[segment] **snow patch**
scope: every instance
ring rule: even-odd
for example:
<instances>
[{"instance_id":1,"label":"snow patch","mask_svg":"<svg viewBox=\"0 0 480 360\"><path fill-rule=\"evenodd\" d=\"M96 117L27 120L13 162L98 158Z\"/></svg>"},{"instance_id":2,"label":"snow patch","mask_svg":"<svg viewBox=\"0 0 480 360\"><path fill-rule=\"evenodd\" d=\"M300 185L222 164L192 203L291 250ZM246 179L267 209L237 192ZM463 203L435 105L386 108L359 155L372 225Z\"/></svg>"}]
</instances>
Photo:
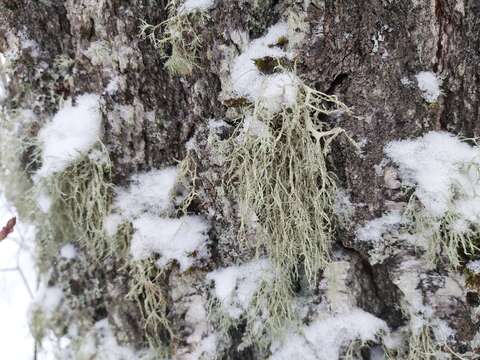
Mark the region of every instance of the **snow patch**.
<instances>
[{"instance_id":1,"label":"snow patch","mask_svg":"<svg viewBox=\"0 0 480 360\"><path fill-rule=\"evenodd\" d=\"M267 74L263 74L256 66L254 60L269 57L274 59L293 58L293 54L282 49L278 44L279 40L288 36L288 23L280 22L270 28L266 35L252 41L244 52L234 60L231 70L231 79L236 95L245 97L252 102L261 101L267 110L274 112L280 111L283 105L292 106L296 103L297 98L298 88L300 81L294 73L290 72Z\"/></svg>"},{"instance_id":2,"label":"snow patch","mask_svg":"<svg viewBox=\"0 0 480 360\"><path fill-rule=\"evenodd\" d=\"M466 268L472 272L473 273L477 275L479 275L480 273L480 260L474 260L476 261L471 261L467 263Z\"/></svg>"},{"instance_id":3,"label":"snow patch","mask_svg":"<svg viewBox=\"0 0 480 360\"><path fill-rule=\"evenodd\" d=\"M415 75L419 89L423 92L422 97L428 102L433 102L437 101L438 97L440 96L441 92L440 88L441 82L436 75L432 72L423 71Z\"/></svg>"},{"instance_id":4,"label":"snow patch","mask_svg":"<svg viewBox=\"0 0 480 360\"><path fill-rule=\"evenodd\" d=\"M399 211L395 211L390 213L386 214L379 218L374 219L369 221L356 231L356 238L361 241L369 241L374 242L381 241L384 234L394 231L398 230L398 227L405 221Z\"/></svg>"},{"instance_id":5,"label":"snow patch","mask_svg":"<svg viewBox=\"0 0 480 360\"><path fill-rule=\"evenodd\" d=\"M182 15L186 15L197 11L204 11L208 10L214 6L214 4L215 0L187 0L179 7L178 14Z\"/></svg>"},{"instance_id":6,"label":"snow patch","mask_svg":"<svg viewBox=\"0 0 480 360\"><path fill-rule=\"evenodd\" d=\"M97 322L85 337L80 345L77 349L72 348L68 349L73 353L69 354L66 350L61 356L63 358L99 359L106 360L136 360L149 358L144 351L136 352L132 348L118 344L115 336L106 318Z\"/></svg>"},{"instance_id":7,"label":"snow patch","mask_svg":"<svg viewBox=\"0 0 480 360\"><path fill-rule=\"evenodd\" d=\"M378 336L383 332L388 332L387 324L382 320L366 312L359 309L355 309L348 313L315 320L312 324L303 328L301 334L297 333L291 333L282 344L274 344L272 347L272 356L268 359L273 360L289 360L293 359L314 360L324 360L339 359L341 354L340 352L342 347L356 340L367 341L376 341Z\"/></svg>"},{"instance_id":8,"label":"snow patch","mask_svg":"<svg viewBox=\"0 0 480 360\"><path fill-rule=\"evenodd\" d=\"M123 217L131 220L145 213L160 215L164 214L168 210L171 205L171 194L175 185L177 176L177 167L169 167L161 170L153 170L131 176L131 183L128 188L121 188L117 189L117 194L113 206L120 211Z\"/></svg>"},{"instance_id":9,"label":"snow patch","mask_svg":"<svg viewBox=\"0 0 480 360\"><path fill-rule=\"evenodd\" d=\"M64 106L54 117L51 122L44 126L39 133L39 139L42 145L42 166L37 174L40 177L47 177L54 173L63 171L83 154L89 151L95 143L99 140L101 133L101 115L99 107L99 96L91 94L86 94L77 98L77 105L72 105L71 98Z\"/></svg>"},{"instance_id":10,"label":"snow patch","mask_svg":"<svg viewBox=\"0 0 480 360\"><path fill-rule=\"evenodd\" d=\"M179 219L171 219L161 218L150 215L145 215L133 221L135 232L133 236L130 252L135 261L145 259L157 253L162 257L156 263L158 267L164 267L174 260L179 263L181 271L187 270L193 263L195 258L207 256L208 252L206 245L208 238L207 234L209 226L205 220L199 216L186 216Z\"/></svg>"},{"instance_id":11,"label":"snow patch","mask_svg":"<svg viewBox=\"0 0 480 360\"><path fill-rule=\"evenodd\" d=\"M403 184L409 186L416 186L416 195L424 207L432 216L440 218L445 215L447 211L452 210L459 214L461 218L471 222L478 222L480 218L480 202L476 194L480 194L480 152L477 147L473 147L447 132L430 132L422 137L412 140L392 141L385 148L386 155L398 165Z\"/></svg>"},{"instance_id":12,"label":"snow patch","mask_svg":"<svg viewBox=\"0 0 480 360\"><path fill-rule=\"evenodd\" d=\"M248 308L262 280L271 278L271 265L269 261L265 259L254 261L238 266L232 266L216 270L207 274L207 279L213 281L215 285L214 294L220 302L225 313L234 319L238 319Z\"/></svg>"},{"instance_id":13,"label":"snow patch","mask_svg":"<svg viewBox=\"0 0 480 360\"><path fill-rule=\"evenodd\" d=\"M60 253L61 257L65 259L71 260L76 258L77 256L77 251L74 245L72 244L66 244L61 248Z\"/></svg>"}]
</instances>

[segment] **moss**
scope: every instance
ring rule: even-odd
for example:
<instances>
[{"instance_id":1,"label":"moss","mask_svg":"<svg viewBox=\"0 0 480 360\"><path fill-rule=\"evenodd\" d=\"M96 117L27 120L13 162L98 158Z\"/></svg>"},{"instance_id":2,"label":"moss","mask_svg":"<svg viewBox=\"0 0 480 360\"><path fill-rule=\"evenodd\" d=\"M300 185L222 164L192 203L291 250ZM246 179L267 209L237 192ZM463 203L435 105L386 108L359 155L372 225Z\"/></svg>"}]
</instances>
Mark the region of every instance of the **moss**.
<instances>
[{"instance_id":1,"label":"moss","mask_svg":"<svg viewBox=\"0 0 480 360\"><path fill-rule=\"evenodd\" d=\"M165 69L172 75L190 75L197 66L198 54L199 50L202 44L202 39L195 30L195 26L204 24L208 17L205 11L196 11L192 13L186 14L179 13L179 8L182 2L179 0L169 0L167 5L168 19L159 24L155 25L149 24L143 20L140 29L140 37L149 40L160 53L160 54L166 61L164 65Z\"/></svg>"},{"instance_id":2,"label":"moss","mask_svg":"<svg viewBox=\"0 0 480 360\"><path fill-rule=\"evenodd\" d=\"M265 57L253 59L254 64L260 72L267 75L282 71L287 68L288 69L293 69L293 62L285 57L279 58L274 58L269 56L265 56Z\"/></svg>"},{"instance_id":3,"label":"moss","mask_svg":"<svg viewBox=\"0 0 480 360\"><path fill-rule=\"evenodd\" d=\"M236 98L233 98L224 100L223 103L226 107L231 108L238 108L245 107L249 105L251 105L250 101L244 97L240 97Z\"/></svg>"}]
</instances>

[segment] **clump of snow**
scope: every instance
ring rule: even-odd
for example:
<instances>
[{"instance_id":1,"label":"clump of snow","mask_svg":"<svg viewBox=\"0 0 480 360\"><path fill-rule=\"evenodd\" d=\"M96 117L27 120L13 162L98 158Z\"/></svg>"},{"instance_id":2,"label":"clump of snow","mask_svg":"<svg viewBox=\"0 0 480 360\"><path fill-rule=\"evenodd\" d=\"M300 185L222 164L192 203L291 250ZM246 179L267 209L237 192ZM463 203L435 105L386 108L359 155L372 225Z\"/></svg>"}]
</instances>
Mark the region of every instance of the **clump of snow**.
<instances>
[{"instance_id":1,"label":"clump of snow","mask_svg":"<svg viewBox=\"0 0 480 360\"><path fill-rule=\"evenodd\" d=\"M204 11L208 10L214 6L214 4L215 0L187 0L179 7L178 14L184 15L192 13L198 11Z\"/></svg>"},{"instance_id":2,"label":"clump of snow","mask_svg":"<svg viewBox=\"0 0 480 360\"><path fill-rule=\"evenodd\" d=\"M136 360L144 358L149 358L143 351L137 352L132 348L118 344L115 336L106 318L97 322L76 348L69 348L61 354L61 358L98 359L107 360Z\"/></svg>"},{"instance_id":3,"label":"clump of snow","mask_svg":"<svg viewBox=\"0 0 480 360\"><path fill-rule=\"evenodd\" d=\"M66 244L61 248L60 253L61 257L65 259L71 260L76 258L77 256L77 251L74 245L72 244Z\"/></svg>"},{"instance_id":4,"label":"clump of snow","mask_svg":"<svg viewBox=\"0 0 480 360\"><path fill-rule=\"evenodd\" d=\"M310 325L303 328L301 334L291 333L282 344L275 344L272 348L272 356L268 359L273 360L289 360L293 359L314 360L325 360L340 359L341 352L342 347L347 346L352 342L356 340L367 341L376 341L379 335L383 332L388 332L387 324L382 320L358 308L347 313L316 320Z\"/></svg>"},{"instance_id":5,"label":"clump of snow","mask_svg":"<svg viewBox=\"0 0 480 360\"><path fill-rule=\"evenodd\" d=\"M38 177L45 177L64 170L82 154L88 152L101 136L101 115L99 107L99 96L91 94L86 94L77 98L77 105L72 105L71 100L55 115L51 122L44 126L39 133L39 139L41 143L42 155L42 166L38 172Z\"/></svg>"},{"instance_id":6,"label":"clump of snow","mask_svg":"<svg viewBox=\"0 0 480 360\"><path fill-rule=\"evenodd\" d=\"M108 236L114 236L118 228L123 222L128 221L132 223L134 230L130 251L134 260L146 259L156 254L160 255L160 259L155 263L159 267L164 267L173 261L178 262L182 271L187 269L198 259L208 255L207 243L209 226L206 220L199 216L184 216L180 218L168 218L169 213L173 208L172 194L177 180L177 167L170 167L160 170L153 170L132 176L130 185L126 188L119 188L113 203L114 212L104 218L104 230Z\"/></svg>"},{"instance_id":7,"label":"clump of snow","mask_svg":"<svg viewBox=\"0 0 480 360\"><path fill-rule=\"evenodd\" d=\"M128 219L133 219L145 213L160 215L164 214L168 210L171 205L171 194L175 185L177 177L177 167L169 167L161 170L153 170L138 174L132 176L130 186L125 189L121 188L117 189L117 194L113 206L121 212L122 216Z\"/></svg>"},{"instance_id":8,"label":"clump of snow","mask_svg":"<svg viewBox=\"0 0 480 360\"><path fill-rule=\"evenodd\" d=\"M111 237L115 236L118 230L118 227L124 222L124 218L121 215L114 213L107 215L104 220L103 225L106 235Z\"/></svg>"},{"instance_id":9,"label":"clump of snow","mask_svg":"<svg viewBox=\"0 0 480 360\"><path fill-rule=\"evenodd\" d=\"M473 147L447 132L430 132L422 137L412 140L393 141L386 146L385 151L386 155L398 165L403 185L416 186L415 194L430 215L440 218L448 212L453 210L463 218L471 222L480 220L480 202L476 194L480 194L480 152L477 147Z\"/></svg>"},{"instance_id":10,"label":"clump of snow","mask_svg":"<svg viewBox=\"0 0 480 360\"><path fill-rule=\"evenodd\" d=\"M470 261L468 264L467 262L466 268L476 275L480 274L480 260L476 260L474 261Z\"/></svg>"},{"instance_id":11,"label":"clump of snow","mask_svg":"<svg viewBox=\"0 0 480 360\"><path fill-rule=\"evenodd\" d=\"M171 219L161 218L151 215L145 215L133 221L133 225L135 230L133 237L130 251L135 260L146 259L155 253L161 255L160 259L156 263L158 267L163 267L173 260L175 260L179 263L181 271L187 270L194 263L194 257L202 257L207 255L208 251L206 244L208 238L207 234L209 226L205 220L199 216L185 216L179 219Z\"/></svg>"},{"instance_id":12,"label":"clump of snow","mask_svg":"<svg viewBox=\"0 0 480 360\"><path fill-rule=\"evenodd\" d=\"M38 206L39 209L44 213L48 213L53 202L52 198L49 196L47 192L43 191L42 191L37 194L36 198L36 202Z\"/></svg>"},{"instance_id":13,"label":"clump of snow","mask_svg":"<svg viewBox=\"0 0 480 360\"><path fill-rule=\"evenodd\" d=\"M178 357L186 360L194 360L206 358L214 358L217 351L217 336L214 332L209 322L204 299L199 295L194 295L190 297L188 309L185 315L185 324L194 331L186 338L187 347L178 349L177 354Z\"/></svg>"},{"instance_id":14,"label":"clump of snow","mask_svg":"<svg viewBox=\"0 0 480 360\"><path fill-rule=\"evenodd\" d=\"M225 313L232 318L237 319L247 310L252 300L262 281L271 277L271 265L269 261L265 259L254 261L238 266L232 266L211 272L207 275L207 279L213 281L215 285L214 293L216 297L220 302Z\"/></svg>"},{"instance_id":15,"label":"clump of snow","mask_svg":"<svg viewBox=\"0 0 480 360\"><path fill-rule=\"evenodd\" d=\"M236 95L245 97L252 102L261 101L267 110L274 112L280 111L283 105L288 106L292 106L296 103L299 83L298 77L293 72L288 72L269 74L263 74L257 67L254 60L269 57L274 59L293 58L293 54L282 49L278 44L279 40L288 36L288 23L280 22L270 28L266 35L251 42L245 51L234 60L231 70L231 79L234 91Z\"/></svg>"},{"instance_id":16,"label":"clump of snow","mask_svg":"<svg viewBox=\"0 0 480 360\"><path fill-rule=\"evenodd\" d=\"M423 92L422 97L428 102L436 102L441 93L440 86L441 83L437 76L433 73L428 71L423 71L415 75L419 89Z\"/></svg>"},{"instance_id":17,"label":"clump of snow","mask_svg":"<svg viewBox=\"0 0 480 360\"><path fill-rule=\"evenodd\" d=\"M405 221L399 211L394 211L369 221L361 227L356 231L356 238L361 241L367 241L374 242L381 241L384 234L398 230L399 226Z\"/></svg>"},{"instance_id":18,"label":"clump of snow","mask_svg":"<svg viewBox=\"0 0 480 360\"><path fill-rule=\"evenodd\" d=\"M119 78L117 77L115 77L111 79L107 85L106 89L105 87L105 92L110 95L113 95L118 91L119 87Z\"/></svg>"},{"instance_id":19,"label":"clump of snow","mask_svg":"<svg viewBox=\"0 0 480 360\"><path fill-rule=\"evenodd\" d=\"M7 91L6 87L4 83L0 77L0 103L4 101L7 97ZM0 65L1 67L1 63Z\"/></svg>"}]
</instances>

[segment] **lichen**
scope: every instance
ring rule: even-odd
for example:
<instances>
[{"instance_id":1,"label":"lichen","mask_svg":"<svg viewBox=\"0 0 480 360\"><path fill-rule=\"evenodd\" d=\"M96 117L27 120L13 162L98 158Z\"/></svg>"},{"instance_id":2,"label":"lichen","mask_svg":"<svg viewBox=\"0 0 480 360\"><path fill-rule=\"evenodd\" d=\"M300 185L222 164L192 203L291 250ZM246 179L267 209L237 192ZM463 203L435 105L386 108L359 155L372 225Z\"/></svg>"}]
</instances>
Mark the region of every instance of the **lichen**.
<instances>
[{"instance_id":1,"label":"lichen","mask_svg":"<svg viewBox=\"0 0 480 360\"><path fill-rule=\"evenodd\" d=\"M185 13L180 10L181 0L169 0L167 5L168 17L166 20L156 25L152 25L143 20L140 29L140 37L144 39L148 39L159 52L162 58L166 59L164 66L167 71L173 75L190 75L197 65L199 50L202 44L202 39L195 29L196 26L204 24L208 18L206 11L195 11L191 13Z\"/></svg>"},{"instance_id":2,"label":"lichen","mask_svg":"<svg viewBox=\"0 0 480 360\"><path fill-rule=\"evenodd\" d=\"M335 177L329 168L327 159L331 143L339 134L346 134L342 128L330 126L321 120L324 116L350 112L349 108L336 98L317 91L301 83L297 101L293 106L284 106L280 113L272 113L266 110L261 102L244 112L239 125L228 142L231 150L228 160L227 181L224 185L230 194L238 200L240 221L239 240L245 247L253 247L258 255L266 254L272 262L276 276L274 281L267 284L257 293L253 306L247 313L247 336L265 340L265 332L272 336L279 336L286 324L294 322L296 317L292 303L294 283L303 277L312 288L317 283L319 272L330 262L330 253L333 240L335 198L337 191ZM252 117L265 126L261 134L244 132L245 119ZM260 330L255 330L255 319L265 318L265 323Z\"/></svg>"}]
</instances>

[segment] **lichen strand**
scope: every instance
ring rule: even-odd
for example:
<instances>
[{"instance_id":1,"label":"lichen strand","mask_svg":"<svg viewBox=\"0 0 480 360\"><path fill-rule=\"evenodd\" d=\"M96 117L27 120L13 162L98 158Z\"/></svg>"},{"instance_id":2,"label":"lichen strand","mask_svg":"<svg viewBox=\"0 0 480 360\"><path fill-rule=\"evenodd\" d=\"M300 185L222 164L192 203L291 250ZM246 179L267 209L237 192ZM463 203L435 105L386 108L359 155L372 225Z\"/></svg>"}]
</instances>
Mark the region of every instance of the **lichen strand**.
<instances>
[{"instance_id":1,"label":"lichen strand","mask_svg":"<svg viewBox=\"0 0 480 360\"><path fill-rule=\"evenodd\" d=\"M229 161L227 189L238 199L241 222L239 236L245 246L253 246L259 255L265 253L273 263L277 279L262 292L264 299L258 302L265 302L270 313L266 320L271 331L277 333L288 319L293 319L291 301L293 293L293 282L304 276L312 288L317 282L319 271L329 263L333 228L333 210L336 188L334 174L328 169L327 160L331 142L339 135L345 133L340 127L332 128L320 120L322 116L349 113L349 109L335 97L321 93L305 85L301 85L296 105L289 107L284 107L280 113L272 114L265 110L262 103L257 103L253 109L253 118L266 126L266 134L251 134L242 131L242 122L229 141L232 149Z\"/></svg>"},{"instance_id":2,"label":"lichen strand","mask_svg":"<svg viewBox=\"0 0 480 360\"><path fill-rule=\"evenodd\" d=\"M456 214L453 206L439 219L428 214L424 209L414 194L410 198L405 214L410 223L410 232L426 237L427 241L426 253L425 254L427 259L431 264L436 265L443 262L449 269L458 269L469 259L474 259L476 255L480 253L480 229L476 224L471 224L468 228L461 231L456 231L455 225L461 218Z\"/></svg>"},{"instance_id":3,"label":"lichen strand","mask_svg":"<svg viewBox=\"0 0 480 360\"><path fill-rule=\"evenodd\" d=\"M198 52L202 44L202 40L194 27L204 25L208 17L207 12L198 10L187 14L180 11L180 5L184 2L181 0L169 0L167 5L168 19L156 25L152 25L143 20L140 29L140 37L144 39L148 39L166 61L164 65L165 69L172 75L190 75L197 66Z\"/></svg>"},{"instance_id":4,"label":"lichen strand","mask_svg":"<svg viewBox=\"0 0 480 360\"><path fill-rule=\"evenodd\" d=\"M34 127L22 113L17 111L13 112L1 108L0 113L0 182L3 188L4 193L8 200L14 205L20 216L30 218L36 213L36 206L32 196L32 183L29 176L34 170L36 161L38 161L38 151L34 140L26 134L34 131Z\"/></svg>"},{"instance_id":5,"label":"lichen strand","mask_svg":"<svg viewBox=\"0 0 480 360\"><path fill-rule=\"evenodd\" d=\"M232 152L228 173L230 180L229 186L238 196L242 222L240 230L242 241L248 241L247 233L253 226L257 232L255 244L260 253L264 247L278 269L291 269L296 277L303 271L311 286L316 283L318 271L328 264L331 244L333 208L336 187L333 173L327 169L327 157L331 141L344 131L339 128L329 129L325 123L318 121L320 114L328 114L349 110L334 97L325 95L303 85L298 104L291 108L284 108L280 114L269 115L262 111L261 104L256 104L254 116L265 124L271 133L267 136L240 136L240 126L231 141L236 150Z\"/></svg>"},{"instance_id":6,"label":"lichen strand","mask_svg":"<svg viewBox=\"0 0 480 360\"><path fill-rule=\"evenodd\" d=\"M103 219L108 213L112 197L113 186L111 182L111 165L106 149L99 143L98 148L83 156L73 164L63 171L41 180L37 186L48 194L52 200L52 204L48 213L47 229L41 229L45 236L41 237L43 244L39 248L41 252L39 256L40 264L48 265L51 256L57 254L59 247L67 241L72 241L78 244L79 248L83 249L93 261L100 262L108 253L109 245L103 227Z\"/></svg>"},{"instance_id":7,"label":"lichen strand","mask_svg":"<svg viewBox=\"0 0 480 360\"><path fill-rule=\"evenodd\" d=\"M129 291L127 297L137 302L142 314L145 334L150 346L156 350L158 356L169 356L171 351L170 345L174 335L167 317L168 296L165 290L169 287L164 285L167 283L166 274L157 267L154 260L149 260L129 262L130 274Z\"/></svg>"}]
</instances>

